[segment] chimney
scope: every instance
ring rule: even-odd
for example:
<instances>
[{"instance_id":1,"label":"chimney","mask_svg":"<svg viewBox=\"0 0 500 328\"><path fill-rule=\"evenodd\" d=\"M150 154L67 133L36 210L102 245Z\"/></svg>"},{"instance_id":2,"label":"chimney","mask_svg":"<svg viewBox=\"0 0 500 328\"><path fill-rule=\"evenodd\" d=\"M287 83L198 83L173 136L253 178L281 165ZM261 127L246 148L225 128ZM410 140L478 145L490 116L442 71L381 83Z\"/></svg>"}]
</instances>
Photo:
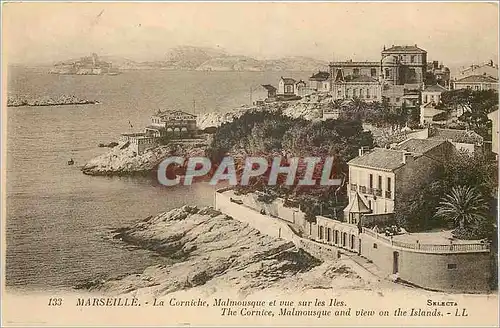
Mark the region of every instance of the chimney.
<instances>
[{"instance_id":1,"label":"chimney","mask_svg":"<svg viewBox=\"0 0 500 328\"><path fill-rule=\"evenodd\" d=\"M368 147L362 146L364 147L359 148L358 153L359 156L363 156L364 154L365 153L369 151L369 147Z\"/></svg>"},{"instance_id":2,"label":"chimney","mask_svg":"<svg viewBox=\"0 0 500 328\"><path fill-rule=\"evenodd\" d=\"M407 163L410 159L411 157L412 159L412 154L409 152L405 152L403 153L402 164L407 164Z\"/></svg>"}]
</instances>

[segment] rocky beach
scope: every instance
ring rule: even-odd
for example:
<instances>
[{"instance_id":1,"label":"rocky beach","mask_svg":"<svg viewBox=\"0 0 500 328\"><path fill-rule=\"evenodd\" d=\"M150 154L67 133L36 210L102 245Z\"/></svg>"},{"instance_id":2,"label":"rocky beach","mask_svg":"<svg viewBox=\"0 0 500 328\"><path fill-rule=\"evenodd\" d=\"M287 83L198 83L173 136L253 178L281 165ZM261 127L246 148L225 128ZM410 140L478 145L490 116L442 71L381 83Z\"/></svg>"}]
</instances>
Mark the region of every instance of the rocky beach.
<instances>
[{"instance_id":1,"label":"rocky beach","mask_svg":"<svg viewBox=\"0 0 500 328\"><path fill-rule=\"evenodd\" d=\"M322 262L296 247L293 242L264 235L257 230L210 207L200 208L193 206L184 206L143 220L127 227L114 230L114 238L120 240L126 245L131 245L152 251L174 262L170 265L161 264L148 267L143 272L109 280L95 280L80 286L92 292L97 292L109 295L122 295L130 293L147 297L157 297L176 292L188 290L206 295L231 289L242 297L254 292L270 288L301 290L316 289L353 289L370 289L372 278L359 276L348 261Z\"/></svg>"}]
</instances>

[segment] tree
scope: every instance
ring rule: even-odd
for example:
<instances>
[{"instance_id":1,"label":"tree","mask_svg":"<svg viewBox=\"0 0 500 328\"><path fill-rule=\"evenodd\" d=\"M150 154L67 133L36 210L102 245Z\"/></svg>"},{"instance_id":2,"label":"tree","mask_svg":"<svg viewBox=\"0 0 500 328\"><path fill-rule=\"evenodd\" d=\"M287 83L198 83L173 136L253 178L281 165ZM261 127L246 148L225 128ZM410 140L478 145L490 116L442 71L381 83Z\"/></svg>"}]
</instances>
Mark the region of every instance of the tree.
<instances>
[{"instance_id":1,"label":"tree","mask_svg":"<svg viewBox=\"0 0 500 328\"><path fill-rule=\"evenodd\" d=\"M437 169L429 178L429 182L420 187L412 188L405 193L399 195L395 204L395 218L399 225L410 231L423 231L435 228L447 228L448 222L442 218L435 215L439 204L445 196L451 192L453 188L461 186L474 186L489 208L488 223L481 226L482 232L477 231L476 235L487 236L496 234L493 224L496 219L496 194L498 183L498 172L496 162L481 152L476 152L472 155L462 150L450 158Z\"/></svg>"},{"instance_id":2,"label":"tree","mask_svg":"<svg viewBox=\"0 0 500 328\"><path fill-rule=\"evenodd\" d=\"M487 140L491 140L490 131L491 123L486 115L498 108L498 94L496 90L489 90L473 91L469 89L459 89L441 93L441 102L440 107L448 111L449 112L453 110L463 112L459 119L463 122L470 128Z\"/></svg>"},{"instance_id":3,"label":"tree","mask_svg":"<svg viewBox=\"0 0 500 328\"><path fill-rule=\"evenodd\" d=\"M475 239L482 236L478 236L477 232L481 231L480 227L487 221L487 212L488 208L487 204L478 191L478 190L473 187L467 186L456 186L451 189L450 193L445 195L439 204L435 215L449 221L454 223L457 229L454 231L454 235L459 238L468 239Z\"/></svg>"}]
</instances>

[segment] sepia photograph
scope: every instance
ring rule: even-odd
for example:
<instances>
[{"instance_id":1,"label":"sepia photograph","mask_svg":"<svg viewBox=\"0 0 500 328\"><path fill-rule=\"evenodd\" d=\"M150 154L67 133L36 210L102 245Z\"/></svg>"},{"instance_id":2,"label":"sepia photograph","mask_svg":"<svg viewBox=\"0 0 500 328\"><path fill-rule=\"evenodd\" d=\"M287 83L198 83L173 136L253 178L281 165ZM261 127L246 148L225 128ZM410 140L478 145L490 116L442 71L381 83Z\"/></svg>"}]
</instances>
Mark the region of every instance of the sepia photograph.
<instances>
[{"instance_id":1,"label":"sepia photograph","mask_svg":"<svg viewBox=\"0 0 500 328\"><path fill-rule=\"evenodd\" d=\"M497 1L417 2L165 2L3 2L2 7L2 247L2 327L82 326L270 326L293 327L316 326L498 326L498 203L499 7Z\"/></svg>"}]
</instances>

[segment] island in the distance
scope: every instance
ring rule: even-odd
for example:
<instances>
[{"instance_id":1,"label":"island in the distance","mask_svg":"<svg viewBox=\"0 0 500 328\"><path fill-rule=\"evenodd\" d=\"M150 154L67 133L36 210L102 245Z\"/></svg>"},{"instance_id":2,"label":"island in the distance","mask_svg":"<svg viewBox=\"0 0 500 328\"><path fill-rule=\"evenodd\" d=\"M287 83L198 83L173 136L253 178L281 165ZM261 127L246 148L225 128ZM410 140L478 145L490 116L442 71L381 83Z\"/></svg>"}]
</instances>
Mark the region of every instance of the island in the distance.
<instances>
[{"instance_id":1,"label":"island in the distance","mask_svg":"<svg viewBox=\"0 0 500 328\"><path fill-rule=\"evenodd\" d=\"M54 74L73 75L115 75L119 74L119 70L115 67L113 67L112 63L100 59L96 53L92 53L92 55L75 60L70 60L57 63L54 66L48 73Z\"/></svg>"}]
</instances>

